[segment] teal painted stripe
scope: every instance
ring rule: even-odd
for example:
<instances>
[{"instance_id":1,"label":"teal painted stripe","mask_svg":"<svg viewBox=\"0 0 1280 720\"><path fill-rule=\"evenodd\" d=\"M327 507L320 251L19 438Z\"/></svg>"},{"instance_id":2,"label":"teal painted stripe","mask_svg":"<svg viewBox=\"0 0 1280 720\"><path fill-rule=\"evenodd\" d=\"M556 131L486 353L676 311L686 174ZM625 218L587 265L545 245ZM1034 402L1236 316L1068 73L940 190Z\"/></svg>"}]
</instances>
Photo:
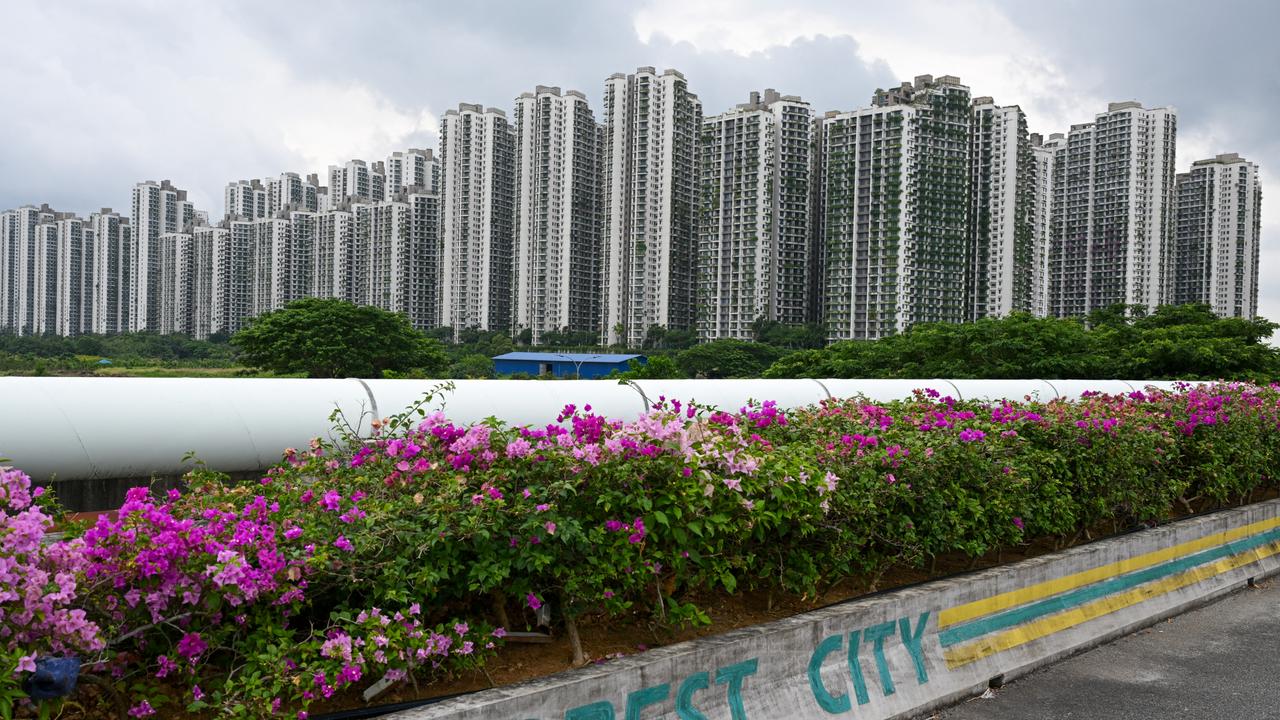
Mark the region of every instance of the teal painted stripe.
<instances>
[{"instance_id":1,"label":"teal painted stripe","mask_svg":"<svg viewBox=\"0 0 1280 720\"><path fill-rule=\"evenodd\" d=\"M1280 539L1280 527L1261 534L1227 543L1221 546L1128 574L1112 578L1050 598L1009 610L965 624L948 628L938 633L942 648L974 639L995 631L1006 629L1152 581L1176 574L1194 567L1255 548Z\"/></svg>"}]
</instances>

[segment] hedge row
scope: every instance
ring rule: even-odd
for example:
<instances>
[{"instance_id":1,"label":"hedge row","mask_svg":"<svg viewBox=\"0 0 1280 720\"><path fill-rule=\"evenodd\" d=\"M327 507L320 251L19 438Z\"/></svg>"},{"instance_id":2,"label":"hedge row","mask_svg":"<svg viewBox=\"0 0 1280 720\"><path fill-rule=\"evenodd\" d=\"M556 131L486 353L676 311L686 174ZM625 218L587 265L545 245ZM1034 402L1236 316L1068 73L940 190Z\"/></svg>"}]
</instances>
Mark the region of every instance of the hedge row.
<instances>
[{"instance_id":1,"label":"hedge row","mask_svg":"<svg viewBox=\"0 0 1280 720\"><path fill-rule=\"evenodd\" d=\"M1049 535L1065 543L1106 521L1125 526L1167 518L1174 508L1237 501L1268 484L1280 450L1280 393L1273 387L1226 384L1119 396L1088 395L1076 401L972 403L921 393L911 401L876 404L857 397L787 412L770 402L728 413L667 400L634 422L609 419L570 404L546 427L458 426L425 405L380 423L373 439L347 434L292 450L256 484L236 484L205 470L190 475L188 492L157 496L136 488L115 519L104 517L74 540L32 546L46 524L20 473L6 473L7 503L0 540L0 620L17 624L18 631L0 643L0 700L14 689L39 654L79 653L91 673L109 674L130 691L135 716L163 706L218 709L233 716L304 715L311 702L386 676L426 681L484 663L509 627L523 629L548 620L574 637L580 623L643 609L667 624L709 622L693 598L748 588L812 594L846 576L876 577L893 565L922 566L941 553L977 556ZM38 601L84 620L65 628L16 614L51 582L54 591ZM26 528L22 546L9 542L16 524Z\"/></svg>"}]
</instances>

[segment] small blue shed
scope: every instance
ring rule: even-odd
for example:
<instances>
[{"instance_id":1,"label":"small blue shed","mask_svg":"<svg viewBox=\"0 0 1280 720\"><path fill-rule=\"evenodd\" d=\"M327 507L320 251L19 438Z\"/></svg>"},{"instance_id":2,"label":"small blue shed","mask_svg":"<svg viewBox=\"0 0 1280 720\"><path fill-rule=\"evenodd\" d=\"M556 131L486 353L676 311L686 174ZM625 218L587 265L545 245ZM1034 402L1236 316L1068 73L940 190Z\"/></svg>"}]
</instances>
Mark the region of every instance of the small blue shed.
<instances>
[{"instance_id":1,"label":"small blue shed","mask_svg":"<svg viewBox=\"0 0 1280 720\"><path fill-rule=\"evenodd\" d=\"M602 378L615 370L624 371L629 370L629 362L634 360L643 365L647 362L646 356L634 354L550 353L546 352L512 352L493 357L495 373L500 376L507 376L517 373L526 373L533 376L576 377L584 379Z\"/></svg>"}]
</instances>

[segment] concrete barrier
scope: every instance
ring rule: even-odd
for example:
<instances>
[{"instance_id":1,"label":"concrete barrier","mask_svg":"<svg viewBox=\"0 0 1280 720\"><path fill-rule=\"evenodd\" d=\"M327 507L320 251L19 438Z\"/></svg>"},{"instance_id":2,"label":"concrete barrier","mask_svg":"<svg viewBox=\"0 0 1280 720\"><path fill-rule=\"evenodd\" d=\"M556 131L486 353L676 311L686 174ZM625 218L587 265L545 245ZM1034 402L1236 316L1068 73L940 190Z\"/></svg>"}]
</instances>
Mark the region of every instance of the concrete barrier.
<instances>
[{"instance_id":1,"label":"concrete barrier","mask_svg":"<svg viewBox=\"0 0 1280 720\"><path fill-rule=\"evenodd\" d=\"M1011 679L1048 663L1176 614L1280 569L1280 501L1271 501L1174 523L1013 564L857 600L764 625L734 631L516 685L481 692L390 716L399 719L609 720L653 718L759 720L790 718L891 718L916 716L983 691L993 678Z\"/></svg>"}]
</instances>

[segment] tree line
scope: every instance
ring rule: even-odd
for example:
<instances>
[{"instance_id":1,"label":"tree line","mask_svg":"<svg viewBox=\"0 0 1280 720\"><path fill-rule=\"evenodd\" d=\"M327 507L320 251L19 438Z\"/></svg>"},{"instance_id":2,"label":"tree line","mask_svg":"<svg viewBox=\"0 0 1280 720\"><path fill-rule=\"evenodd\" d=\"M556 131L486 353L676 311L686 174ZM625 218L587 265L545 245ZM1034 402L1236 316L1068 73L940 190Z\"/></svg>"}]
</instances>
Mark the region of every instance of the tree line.
<instances>
[{"instance_id":1,"label":"tree line","mask_svg":"<svg viewBox=\"0 0 1280 720\"><path fill-rule=\"evenodd\" d=\"M546 335L541 346L528 347L528 337L471 328L459 331L456 343L452 327L416 331L404 316L333 299L305 298L254 319L233 337L219 336L201 342L184 336L143 333L65 337L0 335L0 372L41 374L45 366L57 371L90 370L99 356L117 363L151 363L199 367L241 365L276 374L317 377L484 378L496 376L492 357L519 349L597 352L632 352L646 355L648 362L612 376L619 379L696 378L923 378L1238 379L1268 382L1280 376L1280 353L1267 342L1279 325L1264 319L1219 318L1205 305L1163 306L1148 314L1139 307L1119 305L1074 319L1037 318L1023 313L964 324L926 323L878 340L846 341L826 346L821 326L787 326L761 319L752 325L753 341L725 339L698 344L692 332L651 328L641 348L601 347L591 335L566 331Z\"/></svg>"}]
</instances>

